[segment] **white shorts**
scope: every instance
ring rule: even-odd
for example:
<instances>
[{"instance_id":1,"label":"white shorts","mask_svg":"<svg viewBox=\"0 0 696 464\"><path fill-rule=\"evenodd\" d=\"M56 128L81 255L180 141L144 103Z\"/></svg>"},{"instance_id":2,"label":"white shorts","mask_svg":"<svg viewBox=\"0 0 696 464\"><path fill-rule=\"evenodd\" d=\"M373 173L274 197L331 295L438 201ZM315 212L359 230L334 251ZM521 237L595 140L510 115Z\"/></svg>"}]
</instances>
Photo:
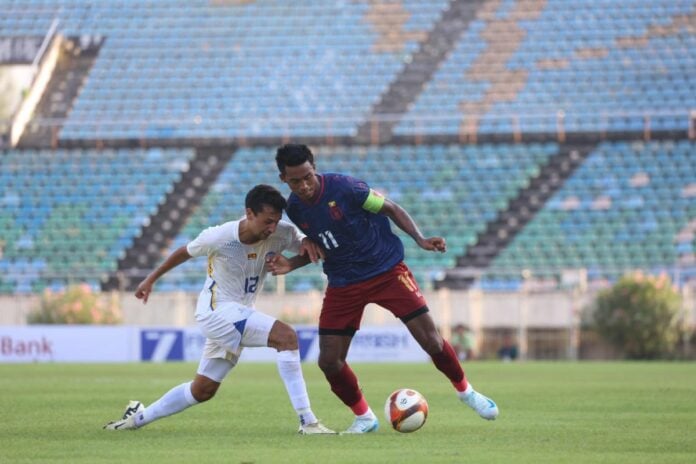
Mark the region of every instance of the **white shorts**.
<instances>
[{"instance_id":1,"label":"white shorts","mask_svg":"<svg viewBox=\"0 0 696 464\"><path fill-rule=\"evenodd\" d=\"M276 319L256 310L237 303L230 302L218 303L215 310L199 308L196 314L196 320L203 335L207 338L203 352L203 358L212 359L218 358L227 359L236 363L244 347L263 347L267 346L270 332ZM204 305L210 303L203 301Z\"/></svg>"}]
</instances>

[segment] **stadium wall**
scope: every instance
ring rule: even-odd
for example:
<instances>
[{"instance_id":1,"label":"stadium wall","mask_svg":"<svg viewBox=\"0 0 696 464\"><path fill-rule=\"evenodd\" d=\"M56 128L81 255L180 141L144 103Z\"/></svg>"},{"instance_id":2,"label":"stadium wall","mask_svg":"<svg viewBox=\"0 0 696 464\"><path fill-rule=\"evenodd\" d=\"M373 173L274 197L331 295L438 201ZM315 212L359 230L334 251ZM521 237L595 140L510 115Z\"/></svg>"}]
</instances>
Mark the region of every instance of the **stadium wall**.
<instances>
[{"instance_id":1,"label":"stadium wall","mask_svg":"<svg viewBox=\"0 0 696 464\"><path fill-rule=\"evenodd\" d=\"M200 359L206 340L197 328L117 326L33 325L29 326L0 326L0 363L67 362L194 362ZM353 362L424 362L429 359L404 326L391 327L366 327L356 335L348 359ZM300 356L303 361L317 362L319 353L318 329L314 326L297 326ZM277 355L274 349L264 347L251 350L244 350L241 355L241 361L276 362Z\"/></svg>"},{"instance_id":2,"label":"stadium wall","mask_svg":"<svg viewBox=\"0 0 696 464\"><path fill-rule=\"evenodd\" d=\"M539 292L483 292L478 290L458 291L444 289L424 292L434 319L443 332L447 333L450 327L459 323L467 324L473 329L516 328L522 325L539 328L567 328L576 326L583 311L591 304L595 291L581 292L576 290ZM147 327L162 326L183 327L196 326L193 316L197 294L181 292L154 292L145 306L130 293L113 292L102 297L118 299L122 312L124 324ZM322 301L322 293L317 290L304 293L260 294L256 305L258 309L293 324L312 324L317 321ZM7 295L0 297L0 325L24 325L29 312L38 305L39 295ZM375 305L370 305L366 308L363 320L364 325L380 326L399 325L398 321L387 312ZM688 286L683 288L684 310L688 320L693 324L696 319L696 292Z\"/></svg>"},{"instance_id":3,"label":"stadium wall","mask_svg":"<svg viewBox=\"0 0 696 464\"><path fill-rule=\"evenodd\" d=\"M476 290L468 291L457 291L439 290L424 293L436 323L440 325L463 323L475 326L497 327L516 326L521 320L521 310L527 307L528 323L543 327L568 327L572 311L584 304L587 297L580 300L565 292L557 292L545 294L503 293L484 293ZM130 293L117 292L107 295L118 299L123 315L123 323L127 325L184 327L195 325L194 312L197 297L196 293L175 292L153 293L145 306ZM311 323L317 321L322 301L322 294L316 290L304 293L260 294L256 305L258 309L292 323ZM0 296L0 325L26 325L27 314L39 304L39 296L35 295ZM398 325L398 321L387 312L375 305L368 305L362 323L369 325Z\"/></svg>"},{"instance_id":4,"label":"stadium wall","mask_svg":"<svg viewBox=\"0 0 696 464\"><path fill-rule=\"evenodd\" d=\"M103 293L102 298L117 299L122 310L124 323L118 326L28 326L25 317L39 302L39 296L0 296L0 350L4 350L0 362L66 361L70 362L178 361L195 359L203 340L192 317L197 294L180 292L162 292L153 294L146 307L130 293ZM445 338L450 338L452 327L459 323L469 325L473 338L475 357L481 359L496 358L499 349L511 336L518 345L521 359L615 359L621 355L600 339L595 332L583 327L581 321L596 292L577 291L485 293L478 290L462 291L440 290L425 292L434 319ZM393 362L421 360L422 353L402 326L389 313L374 306L367 307L359 333L366 355L355 354L358 360ZM315 358L316 324L322 300L321 292L314 292L260 295L257 308L293 324L306 345L303 359L308 362ZM696 293L693 288L683 287L684 316L689 326L693 327L696 320ZM120 348L105 352L93 352L99 359L80 355L94 342L101 344L108 335ZM696 351L696 339L682 340L678 356L691 360ZM251 350L249 361L269 361L274 355L271 351Z\"/></svg>"}]
</instances>

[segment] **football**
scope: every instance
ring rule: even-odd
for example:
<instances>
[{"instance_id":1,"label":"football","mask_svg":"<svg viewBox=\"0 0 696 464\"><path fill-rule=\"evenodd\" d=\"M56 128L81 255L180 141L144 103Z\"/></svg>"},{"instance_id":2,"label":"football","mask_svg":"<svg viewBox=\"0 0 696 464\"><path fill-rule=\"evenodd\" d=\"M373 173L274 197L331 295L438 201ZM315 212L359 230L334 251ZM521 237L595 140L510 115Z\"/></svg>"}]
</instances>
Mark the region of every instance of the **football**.
<instances>
[{"instance_id":1,"label":"football","mask_svg":"<svg viewBox=\"0 0 696 464\"><path fill-rule=\"evenodd\" d=\"M389 395L385 404L385 415L394 430L404 433L408 433L413 432L421 428L425 423L428 413L428 405L426 400L420 393L415 390L406 388L402 388L395 391Z\"/></svg>"}]
</instances>

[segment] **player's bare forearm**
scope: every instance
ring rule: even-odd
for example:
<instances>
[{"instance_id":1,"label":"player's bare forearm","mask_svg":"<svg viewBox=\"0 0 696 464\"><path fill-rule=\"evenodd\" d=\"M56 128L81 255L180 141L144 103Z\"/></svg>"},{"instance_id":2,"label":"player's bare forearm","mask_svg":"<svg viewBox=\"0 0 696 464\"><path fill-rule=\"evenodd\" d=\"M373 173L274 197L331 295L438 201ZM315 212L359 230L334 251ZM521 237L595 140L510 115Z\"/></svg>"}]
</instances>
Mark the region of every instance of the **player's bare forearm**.
<instances>
[{"instance_id":1,"label":"player's bare forearm","mask_svg":"<svg viewBox=\"0 0 696 464\"><path fill-rule=\"evenodd\" d=\"M438 237L425 238L414 221L405 209L396 203L386 199L380 212L390 218L399 228L412 237L419 247L429 251L435 251L446 252L446 243L444 238Z\"/></svg>"},{"instance_id":2,"label":"player's bare forearm","mask_svg":"<svg viewBox=\"0 0 696 464\"><path fill-rule=\"evenodd\" d=\"M267 259L266 264L268 270L274 276L286 274L300 267L303 267L311 261L309 255L297 255L290 258L277 254Z\"/></svg>"},{"instance_id":3,"label":"player's bare forearm","mask_svg":"<svg viewBox=\"0 0 696 464\"><path fill-rule=\"evenodd\" d=\"M182 246L170 254L170 255L163 263L150 273L148 277L153 283L163 275L172 269L189 260L191 256L188 252L186 246Z\"/></svg>"},{"instance_id":4,"label":"player's bare forearm","mask_svg":"<svg viewBox=\"0 0 696 464\"><path fill-rule=\"evenodd\" d=\"M390 218L398 227L409 235L417 242L424 240L424 238L416 223L411 217L406 210L396 203L386 199L385 202L380 213L384 214Z\"/></svg>"},{"instance_id":5,"label":"player's bare forearm","mask_svg":"<svg viewBox=\"0 0 696 464\"><path fill-rule=\"evenodd\" d=\"M309 264L311 260L308 254L304 255L297 255L287 259L290 267L289 272Z\"/></svg>"},{"instance_id":6,"label":"player's bare forearm","mask_svg":"<svg viewBox=\"0 0 696 464\"><path fill-rule=\"evenodd\" d=\"M135 293L136 298L144 300L142 301L146 304L154 284L159 278L170 270L191 258L185 246L183 246L176 250L159 266L148 275L138 286Z\"/></svg>"},{"instance_id":7,"label":"player's bare forearm","mask_svg":"<svg viewBox=\"0 0 696 464\"><path fill-rule=\"evenodd\" d=\"M325 255L324 251L321 246L317 244L313 241L307 237L302 240L302 244L298 254L300 255L307 256L311 262L316 263L320 260L325 259Z\"/></svg>"}]
</instances>

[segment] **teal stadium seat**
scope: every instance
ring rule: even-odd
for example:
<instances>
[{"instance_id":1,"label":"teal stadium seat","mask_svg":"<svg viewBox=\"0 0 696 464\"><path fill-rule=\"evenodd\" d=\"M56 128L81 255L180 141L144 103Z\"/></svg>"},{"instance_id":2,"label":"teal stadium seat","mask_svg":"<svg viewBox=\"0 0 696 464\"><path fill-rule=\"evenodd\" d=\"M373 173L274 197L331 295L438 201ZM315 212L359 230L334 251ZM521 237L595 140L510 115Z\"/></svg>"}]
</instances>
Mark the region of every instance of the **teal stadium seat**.
<instances>
[{"instance_id":1,"label":"teal stadium seat","mask_svg":"<svg viewBox=\"0 0 696 464\"><path fill-rule=\"evenodd\" d=\"M442 235L449 241L450 250L445 256L420 250L412 239L393 226L405 244L407 260L421 286L430 289L432 280L444 269L455 266L455 257L476 241L476 235L485 228L486 222L507 204L549 158L558 152L557 144L464 146L458 145L359 147L315 147L318 172L340 172L360 178L399 203L410 212L426 235ZM205 227L242 217L245 194L254 184L263 183L280 186L273 158L274 148L239 149L220 175L199 209L190 219L171 246L170 251L189 242ZM200 290L206 263L194 260L172 271L163 281L186 290ZM319 267L310 265L287 275L286 289L293 291L323 287L324 279ZM270 291L275 290L275 282L270 278L265 288ZM283 193L290 193L283 185Z\"/></svg>"},{"instance_id":2,"label":"teal stadium seat","mask_svg":"<svg viewBox=\"0 0 696 464\"><path fill-rule=\"evenodd\" d=\"M9 292L30 292L49 287L55 289L76 280L89 282L97 288L101 278L116 270L117 262L151 214L155 212L174 182L179 178L193 156L193 149L163 150L153 148L144 150L88 150L0 151L0 234L3 252L0 258L0 265L12 272L0 276L0 287Z\"/></svg>"},{"instance_id":3,"label":"teal stadium seat","mask_svg":"<svg viewBox=\"0 0 696 464\"><path fill-rule=\"evenodd\" d=\"M693 230L696 217L696 144L688 141L666 142L605 142L599 145L534 218L495 259L482 283L485 287L490 280L506 274L511 280L518 280L522 269L528 269L537 274L549 271L557 276L564 269L585 267L591 279L615 279L625 272L637 268L670 273L673 277L690 278L688 266L681 266L680 257L693 259ZM673 271L678 267L684 267L678 272Z\"/></svg>"},{"instance_id":4,"label":"teal stadium seat","mask_svg":"<svg viewBox=\"0 0 696 464\"><path fill-rule=\"evenodd\" d=\"M373 2L333 2L266 0L232 3L197 0L160 0L144 2L85 2L78 0L0 0L0 28L3 34L44 36L55 16L61 20L61 31L67 36L96 35L107 38L86 83L58 137L65 139L278 136L291 133L297 136L355 135L364 117L418 47L418 43L449 4L448 0L404 0L394 3L394 11L381 10L381 15L394 15L394 25L404 18L402 39L381 36L370 12Z\"/></svg>"},{"instance_id":5,"label":"teal stadium seat","mask_svg":"<svg viewBox=\"0 0 696 464\"><path fill-rule=\"evenodd\" d=\"M696 37L692 26L696 5L694 0L609 0L601 3L585 0L548 0L538 17L531 18L522 13L513 18L510 13L517 2L500 2L495 13L478 17L461 37L454 50L440 67L396 128L398 135L457 133L476 105L483 109L481 114L472 114L478 118L478 131L482 134L510 133L514 128L513 119L517 120L521 131L527 133L556 133L558 111L564 112L563 124L567 132L605 131L610 132L641 131L645 128L644 115L651 114L651 130L687 131L690 111L696 107ZM497 49L484 38L487 25L505 19L514 22L524 31L517 47L503 65L508 73L524 73L523 85L513 96L491 93L492 79L471 71L479 60L495 61L500 48L509 49L509 39L502 40ZM494 72L496 79L504 78L500 72Z\"/></svg>"}]
</instances>

